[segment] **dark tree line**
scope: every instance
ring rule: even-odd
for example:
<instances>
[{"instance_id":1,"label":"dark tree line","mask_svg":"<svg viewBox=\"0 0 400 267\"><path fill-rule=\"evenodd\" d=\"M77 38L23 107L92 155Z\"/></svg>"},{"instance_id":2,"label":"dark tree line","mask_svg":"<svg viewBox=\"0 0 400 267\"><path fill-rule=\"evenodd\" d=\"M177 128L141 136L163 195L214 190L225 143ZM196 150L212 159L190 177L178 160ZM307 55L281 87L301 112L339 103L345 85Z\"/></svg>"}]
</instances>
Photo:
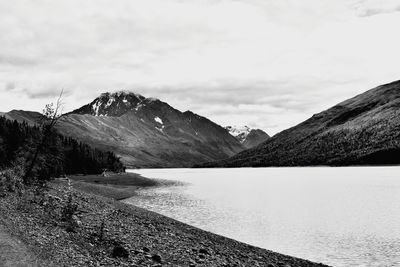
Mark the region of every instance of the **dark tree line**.
<instances>
[{"instance_id":1,"label":"dark tree line","mask_svg":"<svg viewBox=\"0 0 400 267\"><path fill-rule=\"evenodd\" d=\"M311 130L304 126L300 128L292 130L287 130L281 133L276 137L270 139L260 146L240 153L230 159L221 161L217 163L207 163L199 166L202 167L218 166L229 167L239 167L290 166L314 166L319 165L338 166L361 165L400 165L400 113L397 111L390 116L375 118L369 118L367 122L359 126L345 127L336 126L335 128L327 127L321 127L317 130L310 125ZM339 119L333 119L328 124L341 122L345 116L352 116L359 113L358 109L357 112L338 116Z\"/></svg>"},{"instance_id":2,"label":"dark tree line","mask_svg":"<svg viewBox=\"0 0 400 267\"><path fill-rule=\"evenodd\" d=\"M46 133L46 140L35 160L36 164L30 171L34 177L40 180L47 180L51 177L57 177L64 174L96 174L100 173L105 169L116 172L123 171L124 167L117 156L113 153L103 151L93 148L88 145L69 137L65 137L56 132L53 128ZM43 136L43 128L35 126L31 126L24 122L20 123L16 121L12 121L0 116L0 170L16 164L24 164L28 166L35 156L38 144Z\"/></svg>"},{"instance_id":3,"label":"dark tree line","mask_svg":"<svg viewBox=\"0 0 400 267\"><path fill-rule=\"evenodd\" d=\"M113 153L108 151L106 152L93 148L86 144L78 141L70 137L60 137L62 140L62 145L64 148L64 167L67 173L76 173L89 174L98 173L105 169L117 172L124 170L124 167L117 156Z\"/></svg>"}]
</instances>

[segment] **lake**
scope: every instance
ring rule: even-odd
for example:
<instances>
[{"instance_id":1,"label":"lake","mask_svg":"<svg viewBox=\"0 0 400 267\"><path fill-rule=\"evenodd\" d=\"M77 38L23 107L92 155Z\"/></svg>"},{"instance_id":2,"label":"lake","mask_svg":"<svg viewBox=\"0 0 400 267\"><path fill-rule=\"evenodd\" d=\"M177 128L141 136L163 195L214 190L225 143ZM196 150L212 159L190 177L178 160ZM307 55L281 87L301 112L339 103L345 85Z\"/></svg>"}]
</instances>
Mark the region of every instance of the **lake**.
<instances>
[{"instance_id":1,"label":"lake","mask_svg":"<svg viewBox=\"0 0 400 267\"><path fill-rule=\"evenodd\" d=\"M184 185L139 190L137 197L129 198L126 202L148 209L200 228L253 245L285 254L335 266L400 266L400 167L348 167L344 168L314 167L312 168L262 168L222 169L152 169L130 170L146 177L182 181Z\"/></svg>"}]
</instances>

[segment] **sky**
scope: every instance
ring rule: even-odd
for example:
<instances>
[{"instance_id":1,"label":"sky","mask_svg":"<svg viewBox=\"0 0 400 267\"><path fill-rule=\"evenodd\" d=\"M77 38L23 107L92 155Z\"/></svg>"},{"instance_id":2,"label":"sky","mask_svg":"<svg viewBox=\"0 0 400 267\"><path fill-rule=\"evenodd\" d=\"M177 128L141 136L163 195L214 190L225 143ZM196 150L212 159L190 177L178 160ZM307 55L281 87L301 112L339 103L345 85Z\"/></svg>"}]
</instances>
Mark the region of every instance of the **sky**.
<instances>
[{"instance_id":1,"label":"sky","mask_svg":"<svg viewBox=\"0 0 400 267\"><path fill-rule=\"evenodd\" d=\"M158 0L0 0L0 111L19 109L41 111L45 104L54 101L63 89L64 111L70 111L90 102L103 92L129 90L150 97L155 97L182 111L190 110L208 118L221 125L246 125L264 130L271 135L295 125L317 113L355 95L379 85L400 79L400 36L397 29L400 24L400 0Z\"/></svg>"}]
</instances>

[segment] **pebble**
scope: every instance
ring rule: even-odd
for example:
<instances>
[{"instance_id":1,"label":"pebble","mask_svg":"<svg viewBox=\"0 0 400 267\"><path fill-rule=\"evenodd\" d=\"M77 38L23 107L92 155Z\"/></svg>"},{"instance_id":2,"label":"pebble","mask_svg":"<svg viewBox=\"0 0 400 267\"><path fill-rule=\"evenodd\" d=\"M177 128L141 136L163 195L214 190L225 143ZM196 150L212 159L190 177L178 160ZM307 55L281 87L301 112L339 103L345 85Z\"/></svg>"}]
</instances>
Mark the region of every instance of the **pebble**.
<instances>
[{"instance_id":1,"label":"pebble","mask_svg":"<svg viewBox=\"0 0 400 267\"><path fill-rule=\"evenodd\" d=\"M158 254L154 254L152 257L152 260L157 262L161 262L162 261L162 257L159 255Z\"/></svg>"},{"instance_id":2,"label":"pebble","mask_svg":"<svg viewBox=\"0 0 400 267\"><path fill-rule=\"evenodd\" d=\"M123 258L127 258L129 257L129 253L123 246L119 245L115 246L112 252L112 257L116 258L119 257Z\"/></svg>"},{"instance_id":3,"label":"pebble","mask_svg":"<svg viewBox=\"0 0 400 267\"><path fill-rule=\"evenodd\" d=\"M204 254L209 254L207 249L203 248L201 248L200 250L199 248L199 253Z\"/></svg>"}]
</instances>

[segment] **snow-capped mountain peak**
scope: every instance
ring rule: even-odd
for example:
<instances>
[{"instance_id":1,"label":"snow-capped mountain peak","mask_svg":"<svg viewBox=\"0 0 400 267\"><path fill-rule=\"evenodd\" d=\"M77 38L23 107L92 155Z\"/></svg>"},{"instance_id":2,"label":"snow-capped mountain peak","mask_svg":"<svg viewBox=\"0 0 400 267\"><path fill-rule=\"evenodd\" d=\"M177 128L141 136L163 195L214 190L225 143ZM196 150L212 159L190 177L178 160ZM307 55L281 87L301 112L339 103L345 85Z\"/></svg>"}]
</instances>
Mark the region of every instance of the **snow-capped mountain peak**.
<instances>
[{"instance_id":1,"label":"snow-capped mountain peak","mask_svg":"<svg viewBox=\"0 0 400 267\"><path fill-rule=\"evenodd\" d=\"M111 92L106 92L101 94L99 98L119 98L123 97L124 98L129 97L127 96L134 97L140 99L144 99L145 97L141 95L131 91L127 90L119 90L121 91Z\"/></svg>"},{"instance_id":2,"label":"snow-capped mountain peak","mask_svg":"<svg viewBox=\"0 0 400 267\"><path fill-rule=\"evenodd\" d=\"M77 110L76 110L71 113L84 114L89 114L95 116L120 116L124 114L129 111L137 111L148 103L154 101L143 96L139 94L129 91L119 91L111 93L109 92L103 93L89 104L86 105Z\"/></svg>"},{"instance_id":3,"label":"snow-capped mountain peak","mask_svg":"<svg viewBox=\"0 0 400 267\"><path fill-rule=\"evenodd\" d=\"M63 131L75 136L85 138L87 142L102 147L112 147L116 154L122 158L127 165L138 167L161 167L192 166L201 162L223 159L234 155L243 150L244 146L219 125L206 118L189 111L182 112L174 108L167 103L155 98L148 98L129 92L104 93L82 107L71 112L63 125Z\"/></svg>"},{"instance_id":4,"label":"snow-capped mountain peak","mask_svg":"<svg viewBox=\"0 0 400 267\"><path fill-rule=\"evenodd\" d=\"M235 137L242 143L244 142L248 135L251 131L253 129L251 129L247 126L239 126L241 127L235 126L228 126L224 128L231 134L231 135Z\"/></svg>"},{"instance_id":5,"label":"snow-capped mountain peak","mask_svg":"<svg viewBox=\"0 0 400 267\"><path fill-rule=\"evenodd\" d=\"M239 127L235 126L228 126L224 128L241 143L244 147L249 148L253 147L261 143L269 138L270 138L268 134L263 131L259 129L251 129L250 127L246 126Z\"/></svg>"}]
</instances>

